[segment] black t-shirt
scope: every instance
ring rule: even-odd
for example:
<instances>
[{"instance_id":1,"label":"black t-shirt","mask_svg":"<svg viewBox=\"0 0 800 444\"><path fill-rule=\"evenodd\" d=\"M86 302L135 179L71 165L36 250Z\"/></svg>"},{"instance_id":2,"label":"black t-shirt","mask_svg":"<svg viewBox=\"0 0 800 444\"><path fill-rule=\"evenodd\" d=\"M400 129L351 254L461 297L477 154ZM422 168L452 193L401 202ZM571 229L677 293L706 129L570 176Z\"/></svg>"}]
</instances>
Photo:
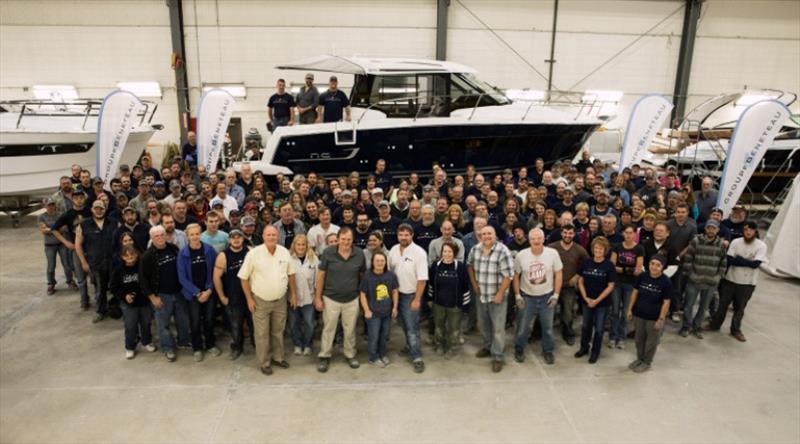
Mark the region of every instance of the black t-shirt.
<instances>
[{"instance_id":1,"label":"black t-shirt","mask_svg":"<svg viewBox=\"0 0 800 444\"><path fill-rule=\"evenodd\" d=\"M354 229L354 245L362 249L362 250L367 248L368 241L371 230L368 229L365 233L360 233L359 231Z\"/></svg>"},{"instance_id":2,"label":"black t-shirt","mask_svg":"<svg viewBox=\"0 0 800 444\"><path fill-rule=\"evenodd\" d=\"M335 92L328 90L319 95L319 105L324 107L323 121L327 123L330 122L337 122L343 119L343 110L350 105L348 98L340 89Z\"/></svg>"},{"instance_id":3,"label":"black t-shirt","mask_svg":"<svg viewBox=\"0 0 800 444\"><path fill-rule=\"evenodd\" d=\"M177 254L168 248L164 248L156 252L158 271L158 284L160 293L170 293L172 294L180 292L181 288L177 273Z\"/></svg>"},{"instance_id":4,"label":"black t-shirt","mask_svg":"<svg viewBox=\"0 0 800 444\"><path fill-rule=\"evenodd\" d=\"M284 247L288 249L291 247L293 241L295 236L294 225L293 223L289 224L282 224L284 229L285 235Z\"/></svg>"},{"instance_id":5,"label":"black t-shirt","mask_svg":"<svg viewBox=\"0 0 800 444\"><path fill-rule=\"evenodd\" d=\"M201 290L206 289L207 268L205 252L204 248L202 247L196 250L190 247L189 249L191 257L191 263L192 281L195 286Z\"/></svg>"},{"instance_id":6,"label":"black t-shirt","mask_svg":"<svg viewBox=\"0 0 800 444\"><path fill-rule=\"evenodd\" d=\"M440 261L431 265L429 272L430 279L429 286L433 302L438 305L448 308L462 308L464 301L464 297L469 288L466 282L465 265L463 262L455 262L448 264Z\"/></svg>"},{"instance_id":7,"label":"black t-shirt","mask_svg":"<svg viewBox=\"0 0 800 444\"><path fill-rule=\"evenodd\" d=\"M74 242L75 238L75 228L86 219L92 219L91 210L88 208L77 210L73 208L64 212L54 223L51 228L52 231L57 231L66 226L68 231L64 237L70 242Z\"/></svg>"},{"instance_id":8,"label":"black t-shirt","mask_svg":"<svg viewBox=\"0 0 800 444\"><path fill-rule=\"evenodd\" d=\"M618 275L619 282L629 284L633 284L637 278L634 274L637 257L644 257L645 253L643 245L637 244L634 247L629 249L625 248L622 243L613 245L612 252L617 254L616 266L622 268L623 272Z\"/></svg>"},{"instance_id":9,"label":"black t-shirt","mask_svg":"<svg viewBox=\"0 0 800 444\"><path fill-rule=\"evenodd\" d=\"M579 269L578 274L583 277L586 294L589 299L597 299L610 282L616 281L617 277L614 266L608 259L604 259L601 263L597 263L592 257L583 263ZM598 306L608 306L611 301L611 297L607 296Z\"/></svg>"},{"instance_id":10,"label":"black t-shirt","mask_svg":"<svg viewBox=\"0 0 800 444\"><path fill-rule=\"evenodd\" d=\"M281 94L276 93L269 98L268 107L273 109L273 115L275 119L290 118L291 108L295 106L295 102L293 96L287 93Z\"/></svg>"},{"instance_id":11,"label":"black t-shirt","mask_svg":"<svg viewBox=\"0 0 800 444\"><path fill-rule=\"evenodd\" d=\"M632 311L634 315L642 319L654 321L658 319L663 301L671 299L673 288L670 280L667 276L663 274L656 279L652 278L648 273L642 273L636 280L635 287L638 291L638 295Z\"/></svg>"},{"instance_id":12,"label":"black t-shirt","mask_svg":"<svg viewBox=\"0 0 800 444\"><path fill-rule=\"evenodd\" d=\"M384 222L379 219L373 220L371 229L381 231L383 235L384 244L388 250L397 243L397 227L400 225L401 221L393 216L388 221Z\"/></svg>"},{"instance_id":13,"label":"black t-shirt","mask_svg":"<svg viewBox=\"0 0 800 444\"><path fill-rule=\"evenodd\" d=\"M414 242L421 247L427 252L430 244L433 240L441 236L441 231L438 224L434 223L427 227L420 223L414 227ZM406 221L407 224L409 221Z\"/></svg>"}]
</instances>

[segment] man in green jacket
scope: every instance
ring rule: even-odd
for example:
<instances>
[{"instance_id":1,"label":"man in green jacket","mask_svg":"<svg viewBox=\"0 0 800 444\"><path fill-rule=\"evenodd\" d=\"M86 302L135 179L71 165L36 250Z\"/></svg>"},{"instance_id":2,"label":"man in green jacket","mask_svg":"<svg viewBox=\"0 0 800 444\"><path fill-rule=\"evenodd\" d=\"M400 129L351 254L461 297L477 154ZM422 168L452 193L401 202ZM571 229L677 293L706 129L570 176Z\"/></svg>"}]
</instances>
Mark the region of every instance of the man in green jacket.
<instances>
[{"instance_id":1,"label":"man in green jacket","mask_svg":"<svg viewBox=\"0 0 800 444\"><path fill-rule=\"evenodd\" d=\"M687 284L682 327L679 334L686 338L690 333L699 339L703 338L700 326L712 296L725 272L727 264L726 253L726 248L722 239L718 236L719 228L719 222L715 220L709 220L706 224L704 234L700 234L691 240L687 248L687 252L683 259L683 270L688 279ZM698 295L700 296L699 310L692 317L693 307Z\"/></svg>"}]
</instances>

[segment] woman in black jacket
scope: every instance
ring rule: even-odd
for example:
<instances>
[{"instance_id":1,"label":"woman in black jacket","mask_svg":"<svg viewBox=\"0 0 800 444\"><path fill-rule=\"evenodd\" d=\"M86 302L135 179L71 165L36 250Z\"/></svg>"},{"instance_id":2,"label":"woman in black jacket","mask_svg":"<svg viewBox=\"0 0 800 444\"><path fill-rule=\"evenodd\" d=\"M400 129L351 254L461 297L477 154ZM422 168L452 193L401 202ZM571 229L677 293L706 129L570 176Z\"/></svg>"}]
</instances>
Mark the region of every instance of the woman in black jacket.
<instances>
[{"instance_id":1,"label":"woman in black jacket","mask_svg":"<svg viewBox=\"0 0 800 444\"><path fill-rule=\"evenodd\" d=\"M460 326L463 313L467 308L470 300L469 294L470 286L466 264L455 259L458 252L458 247L455 243L448 241L442 244L441 260L432 264L429 271L428 294L433 303L432 308L435 326L434 343L436 352L444 355L445 359L450 359L458 348L460 344Z\"/></svg>"},{"instance_id":2,"label":"woman in black jacket","mask_svg":"<svg viewBox=\"0 0 800 444\"><path fill-rule=\"evenodd\" d=\"M138 250L132 245L124 246L120 254L122 262L113 269L110 282L110 291L120 302L123 311L126 359L133 359L139 338L143 346L149 353L157 350L152 342L151 327L152 310L150 306L150 302L141 289L139 282Z\"/></svg>"}]
</instances>

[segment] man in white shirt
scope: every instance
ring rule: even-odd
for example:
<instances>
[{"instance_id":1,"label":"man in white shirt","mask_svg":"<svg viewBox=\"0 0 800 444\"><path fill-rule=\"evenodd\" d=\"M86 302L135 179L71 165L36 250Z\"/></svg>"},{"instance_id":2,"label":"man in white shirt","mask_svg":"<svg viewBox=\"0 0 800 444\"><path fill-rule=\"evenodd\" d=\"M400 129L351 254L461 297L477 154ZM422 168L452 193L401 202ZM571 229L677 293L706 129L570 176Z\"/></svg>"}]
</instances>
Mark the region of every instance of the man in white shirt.
<instances>
[{"instance_id":1,"label":"man in white shirt","mask_svg":"<svg viewBox=\"0 0 800 444\"><path fill-rule=\"evenodd\" d=\"M530 248L519 252L515 258L513 286L517 304L520 314L517 325L515 343L515 361L522 363L525 358L524 349L529 337L532 324L538 315L542 329L542 342L543 354L545 362L550 365L554 363L553 351L554 347L552 329L554 309L558 302L559 295L562 285L562 270L563 266L558 251L552 248L544 246L544 232L539 228L529 231Z\"/></svg>"},{"instance_id":2,"label":"man in white shirt","mask_svg":"<svg viewBox=\"0 0 800 444\"><path fill-rule=\"evenodd\" d=\"M338 233L340 226L331 223L332 215L330 208L324 207L319 213L319 223L310 228L307 235L308 239L309 247L313 248L318 257L322 255L322 253L327 246L326 241L328 235Z\"/></svg>"},{"instance_id":3,"label":"man in white shirt","mask_svg":"<svg viewBox=\"0 0 800 444\"><path fill-rule=\"evenodd\" d=\"M743 237L735 239L731 242L727 254L728 270L720 283L719 292L720 299L718 308L713 315L708 330L715 331L720 329L725 320L729 305L733 303L734 312L730 327L730 335L743 343L747 340L741 331L741 324L746 306L757 284L759 266L767 262L767 245L757 237L757 224L753 221L746 221L743 225Z\"/></svg>"},{"instance_id":4,"label":"man in white shirt","mask_svg":"<svg viewBox=\"0 0 800 444\"><path fill-rule=\"evenodd\" d=\"M399 286L400 299L399 306L399 314L406 337L406 345L416 373L422 373L425 368L422 358L420 327L420 312L421 300L428 278L428 264L426 252L419 246L413 242L413 229L410 224L402 223L397 230L398 244L394 245L390 251L388 259L390 270L396 274Z\"/></svg>"},{"instance_id":5,"label":"man in white shirt","mask_svg":"<svg viewBox=\"0 0 800 444\"><path fill-rule=\"evenodd\" d=\"M214 204L218 201L222 203L223 207L224 218L227 220L229 216L230 211L234 210L238 210L238 205L236 199L227 194L227 188L225 182L220 182L216 184L216 189L217 193L215 197L211 200L209 205L213 208Z\"/></svg>"}]
</instances>

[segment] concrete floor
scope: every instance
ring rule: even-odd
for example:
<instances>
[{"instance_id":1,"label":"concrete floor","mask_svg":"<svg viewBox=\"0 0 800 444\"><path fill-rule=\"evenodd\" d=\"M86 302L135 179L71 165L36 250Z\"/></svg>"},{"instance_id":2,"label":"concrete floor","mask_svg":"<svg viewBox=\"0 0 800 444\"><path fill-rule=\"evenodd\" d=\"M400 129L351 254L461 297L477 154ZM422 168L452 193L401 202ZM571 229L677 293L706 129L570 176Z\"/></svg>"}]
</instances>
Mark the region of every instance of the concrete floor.
<instances>
[{"instance_id":1,"label":"concrete floor","mask_svg":"<svg viewBox=\"0 0 800 444\"><path fill-rule=\"evenodd\" d=\"M337 357L327 375L317 374L314 358L289 356L292 367L266 378L255 367L252 350L233 364L223 356L194 364L188 351L180 352L177 363L167 363L161 354L139 354L132 362L124 359L121 322L110 320L92 326L90 314L78 310L78 294L61 289L53 297L45 296L43 252L40 237L29 217L20 229L12 229L8 218L0 218L0 442L296 442L651 442L800 443L800 285L763 275L742 326L749 342L739 343L724 333L708 334L704 340L680 337L671 323L651 371L638 376L625 368L635 351L605 349L596 366L571 357L575 350L557 339L556 365L544 366L538 342L523 365L511 361L500 374L491 374L488 361L473 358L479 339L469 336L461 356L449 362L433 356L427 346L427 372L419 376L392 351L393 364L383 370L367 365L352 371ZM398 350L403 337L400 328L393 329L392 350ZM365 344L359 341L360 359L366 365Z\"/></svg>"}]
</instances>

